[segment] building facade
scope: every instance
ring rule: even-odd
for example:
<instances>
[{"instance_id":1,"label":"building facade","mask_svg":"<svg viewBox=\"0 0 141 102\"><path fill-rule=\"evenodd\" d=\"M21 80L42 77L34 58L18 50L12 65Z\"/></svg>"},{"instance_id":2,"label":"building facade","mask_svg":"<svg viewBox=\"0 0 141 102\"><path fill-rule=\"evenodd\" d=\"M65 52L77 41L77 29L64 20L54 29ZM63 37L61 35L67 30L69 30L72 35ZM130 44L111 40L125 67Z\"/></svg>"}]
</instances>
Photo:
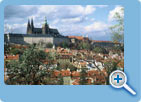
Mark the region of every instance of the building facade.
<instances>
[{"instance_id":1,"label":"building facade","mask_svg":"<svg viewBox=\"0 0 141 102\"><path fill-rule=\"evenodd\" d=\"M32 44L37 43L35 44L42 43L47 43L45 44L50 43L51 43L55 45L58 45L63 42L69 43L70 41L70 39L66 37L53 37L48 35L40 34L41 35L35 34L13 34L9 33L11 34L7 34L3 35L6 37L4 37L5 43L19 44L24 45Z\"/></svg>"}]
</instances>

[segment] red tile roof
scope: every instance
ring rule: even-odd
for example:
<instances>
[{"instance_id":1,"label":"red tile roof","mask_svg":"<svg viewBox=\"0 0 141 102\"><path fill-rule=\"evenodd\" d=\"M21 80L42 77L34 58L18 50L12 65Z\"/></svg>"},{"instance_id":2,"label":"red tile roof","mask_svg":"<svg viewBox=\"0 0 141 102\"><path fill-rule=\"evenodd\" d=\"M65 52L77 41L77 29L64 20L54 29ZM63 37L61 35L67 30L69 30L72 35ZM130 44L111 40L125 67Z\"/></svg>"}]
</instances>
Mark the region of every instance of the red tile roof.
<instances>
[{"instance_id":1,"label":"red tile roof","mask_svg":"<svg viewBox=\"0 0 141 102\"><path fill-rule=\"evenodd\" d=\"M74 38L80 40L84 40L84 37L80 36L68 36L68 38Z\"/></svg>"},{"instance_id":2,"label":"red tile roof","mask_svg":"<svg viewBox=\"0 0 141 102\"><path fill-rule=\"evenodd\" d=\"M121 68L124 68L124 60L123 60L119 62L117 66Z\"/></svg>"},{"instance_id":3,"label":"red tile roof","mask_svg":"<svg viewBox=\"0 0 141 102\"><path fill-rule=\"evenodd\" d=\"M82 66L86 66L87 63L85 62L80 62L81 67Z\"/></svg>"},{"instance_id":4,"label":"red tile roof","mask_svg":"<svg viewBox=\"0 0 141 102\"><path fill-rule=\"evenodd\" d=\"M96 70L90 70L92 71L88 71L87 75L89 76L87 77L95 76L99 75L99 72Z\"/></svg>"},{"instance_id":5,"label":"red tile roof","mask_svg":"<svg viewBox=\"0 0 141 102\"><path fill-rule=\"evenodd\" d=\"M20 49L23 48L28 48L28 46L24 45L14 45L11 47Z\"/></svg>"},{"instance_id":6,"label":"red tile roof","mask_svg":"<svg viewBox=\"0 0 141 102\"><path fill-rule=\"evenodd\" d=\"M71 84L75 85L79 85L80 79L77 79Z\"/></svg>"},{"instance_id":7,"label":"red tile roof","mask_svg":"<svg viewBox=\"0 0 141 102\"><path fill-rule=\"evenodd\" d=\"M8 60L18 60L19 59L19 55L7 55L3 57L5 58L3 59Z\"/></svg>"},{"instance_id":8,"label":"red tile roof","mask_svg":"<svg viewBox=\"0 0 141 102\"><path fill-rule=\"evenodd\" d=\"M55 70L53 73L55 77L57 77L62 73L59 71Z\"/></svg>"},{"instance_id":9,"label":"red tile roof","mask_svg":"<svg viewBox=\"0 0 141 102\"><path fill-rule=\"evenodd\" d=\"M54 49L50 49L48 48L43 51L47 53L51 52L55 52L55 50Z\"/></svg>"},{"instance_id":10,"label":"red tile roof","mask_svg":"<svg viewBox=\"0 0 141 102\"><path fill-rule=\"evenodd\" d=\"M62 76L70 76L71 74L72 73L68 70L62 70L61 73Z\"/></svg>"},{"instance_id":11,"label":"red tile roof","mask_svg":"<svg viewBox=\"0 0 141 102\"><path fill-rule=\"evenodd\" d=\"M72 73L73 78L74 77L79 77L80 76L80 72L74 71Z\"/></svg>"}]
</instances>

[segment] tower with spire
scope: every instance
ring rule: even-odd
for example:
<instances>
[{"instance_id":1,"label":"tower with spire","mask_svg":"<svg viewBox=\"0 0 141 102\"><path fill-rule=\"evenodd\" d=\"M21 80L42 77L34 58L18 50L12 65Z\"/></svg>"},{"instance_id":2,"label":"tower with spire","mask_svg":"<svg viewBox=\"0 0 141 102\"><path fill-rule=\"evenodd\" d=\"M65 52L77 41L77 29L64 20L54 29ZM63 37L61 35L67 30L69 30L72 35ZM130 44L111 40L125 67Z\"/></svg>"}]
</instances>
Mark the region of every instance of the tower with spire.
<instances>
[{"instance_id":1,"label":"tower with spire","mask_svg":"<svg viewBox=\"0 0 141 102\"><path fill-rule=\"evenodd\" d=\"M27 29L27 34L32 34L32 29L29 18L28 20Z\"/></svg>"},{"instance_id":2,"label":"tower with spire","mask_svg":"<svg viewBox=\"0 0 141 102\"><path fill-rule=\"evenodd\" d=\"M44 22L42 26L42 28L35 28L34 26L34 22L32 17L30 21L30 19L28 19L27 30L27 34L47 34L54 37L61 36L58 31L59 30L50 28L48 24L47 25L47 20L45 16Z\"/></svg>"},{"instance_id":3,"label":"tower with spire","mask_svg":"<svg viewBox=\"0 0 141 102\"><path fill-rule=\"evenodd\" d=\"M45 16L44 23L42 26L42 34L49 34L49 26L48 26L46 17Z\"/></svg>"},{"instance_id":4,"label":"tower with spire","mask_svg":"<svg viewBox=\"0 0 141 102\"><path fill-rule=\"evenodd\" d=\"M31 18L31 28L33 32L34 30L34 25L33 18Z\"/></svg>"}]
</instances>

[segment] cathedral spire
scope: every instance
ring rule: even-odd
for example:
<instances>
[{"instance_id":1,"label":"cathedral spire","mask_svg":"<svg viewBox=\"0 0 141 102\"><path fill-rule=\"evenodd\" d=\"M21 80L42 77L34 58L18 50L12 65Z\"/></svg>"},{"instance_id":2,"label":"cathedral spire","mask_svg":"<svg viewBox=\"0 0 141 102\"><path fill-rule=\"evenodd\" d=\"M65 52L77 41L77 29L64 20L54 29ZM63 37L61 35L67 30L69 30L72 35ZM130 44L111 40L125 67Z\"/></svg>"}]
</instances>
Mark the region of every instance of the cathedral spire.
<instances>
[{"instance_id":1,"label":"cathedral spire","mask_svg":"<svg viewBox=\"0 0 141 102\"><path fill-rule=\"evenodd\" d=\"M44 24L47 25L47 20L46 15L44 19Z\"/></svg>"},{"instance_id":2,"label":"cathedral spire","mask_svg":"<svg viewBox=\"0 0 141 102\"><path fill-rule=\"evenodd\" d=\"M42 27L42 33L44 34L48 34L49 32L49 25L48 27L46 16L44 19L44 23Z\"/></svg>"},{"instance_id":3,"label":"cathedral spire","mask_svg":"<svg viewBox=\"0 0 141 102\"><path fill-rule=\"evenodd\" d=\"M27 28L27 34L31 34L31 28L30 19L28 19Z\"/></svg>"},{"instance_id":4,"label":"cathedral spire","mask_svg":"<svg viewBox=\"0 0 141 102\"><path fill-rule=\"evenodd\" d=\"M34 26L33 17L32 19L31 17L31 27L33 30Z\"/></svg>"},{"instance_id":5,"label":"cathedral spire","mask_svg":"<svg viewBox=\"0 0 141 102\"><path fill-rule=\"evenodd\" d=\"M31 27L30 24L30 20L28 18L28 22L27 26L28 28Z\"/></svg>"}]
</instances>

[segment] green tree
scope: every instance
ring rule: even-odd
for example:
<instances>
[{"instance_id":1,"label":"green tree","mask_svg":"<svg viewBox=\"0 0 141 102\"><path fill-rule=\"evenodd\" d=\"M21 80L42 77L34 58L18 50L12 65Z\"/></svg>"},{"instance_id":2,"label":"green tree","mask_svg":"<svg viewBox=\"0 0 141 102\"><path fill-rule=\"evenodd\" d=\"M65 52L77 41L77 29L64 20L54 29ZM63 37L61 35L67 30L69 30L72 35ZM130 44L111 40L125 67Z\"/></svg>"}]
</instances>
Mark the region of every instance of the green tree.
<instances>
[{"instance_id":1,"label":"green tree","mask_svg":"<svg viewBox=\"0 0 141 102\"><path fill-rule=\"evenodd\" d=\"M7 42L5 45L4 43L4 52L5 54L9 54L10 52L11 47L10 46Z\"/></svg>"},{"instance_id":2,"label":"green tree","mask_svg":"<svg viewBox=\"0 0 141 102\"><path fill-rule=\"evenodd\" d=\"M105 61L104 66L106 69L107 74L108 74L106 78L106 83L109 84L109 77L112 72L116 70L117 70L117 64L120 62L109 61L107 62L106 63Z\"/></svg>"},{"instance_id":3,"label":"green tree","mask_svg":"<svg viewBox=\"0 0 141 102\"><path fill-rule=\"evenodd\" d=\"M57 85L63 85L64 83L63 77L61 75L61 74L58 76Z\"/></svg>"},{"instance_id":4,"label":"green tree","mask_svg":"<svg viewBox=\"0 0 141 102\"><path fill-rule=\"evenodd\" d=\"M84 49L89 50L91 46L88 42L83 42L83 41L78 44L78 49Z\"/></svg>"},{"instance_id":5,"label":"green tree","mask_svg":"<svg viewBox=\"0 0 141 102\"><path fill-rule=\"evenodd\" d=\"M116 14L115 12L114 18L116 21L118 23L110 27L111 32L112 36L112 40L115 42L119 42L123 43L124 41L124 15L123 17L124 12L124 8L121 8L121 14L117 12Z\"/></svg>"},{"instance_id":6,"label":"green tree","mask_svg":"<svg viewBox=\"0 0 141 102\"><path fill-rule=\"evenodd\" d=\"M100 53L107 54L108 52L105 48L101 47L94 47L93 51L96 53Z\"/></svg>"},{"instance_id":7,"label":"green tree","mask_svg":"<svg viewBox=\"0 0 141 102\"><path fill-rule=\"evenodd\" d=\"M17 55L17 54L22 55L25 49L21 48L22 49L15 48L11 48L10 53L10 54Z\"/></svg>"},{"instance_id":8,"label":"green tree","mask_svg":"<svg viewBox=\"0 0 141 102\"><path fill-rule=\"evenodd\" d=\"M120 52L124 52L124 45L122 46L114 46L114 48L113 48L116 52L116 53L120 54Z\"/></svg>"},{"instance_id":9,"label":"green tree","mask_svg":"<svg viewBox=\"0 0 141 102\"><path fill-rule=\"evenodd\" d=\"M7 69L7 73L9 77L9 79L5 82L8 84L32 84L36 85L37 84L41 84L43 77L47 75L46 70L47 69L40 69L43 63L41 62L46 59L46 53L42 51L35 49L35 46L31 46L31 47L24 51L23 55L20 57L19 61L12 61L10 62L6 65Z\"/></svg>"},{"instance_id":10,"label":"green tree","mask_svg":"<svg viewBox=\"0 0 141 102\"><path fill-rule=\"evenodd\" d=\"M86 80L87 74L86 69L84 68L82 68L82 70L80 74L80 85L86 85L87 83L87 78Z\"/></svg>"},{"instance_id":11,"label":"green tree","mask_svg":"<svg viewBox=\"0 0 141 102\"><path fill-rule=\"evenodd\" d=\"M68 48L69 46L70 45L66 42L62 42L61 44L60 42L60 46L63 48Z\"/></svg>"},{"instance_id":12,"label":"green tree","mask_svg":"<svg viewBox=\"0 0 141 102\"><path fill-rule=\"evenodd\" d=\"M77 69L75 66L71 65L71 67L69 66L71 72L74 71L78 70Z\"/></svg>"},{"instance_id":13,"label":"green tree","mask_svg":"<svg viewBox=\"0 0 141 102\"><path fill-rule=\"evenodd\" d=\"M53 46L53 44L51 43L47 43L46 46L48 48L52 48Z\"/></svg>"},{"instance_id":14,"label":"green tree","mask_svg":"<svg viewBox=\"0 0 141 102\"><path fill-rule=\"evenodd\" d=\"M57 53L55 52L49 52L47 55L47 59L49 63L49 64L53 64L53 60L56 60Z\"/></svg>"}]
</instances>

